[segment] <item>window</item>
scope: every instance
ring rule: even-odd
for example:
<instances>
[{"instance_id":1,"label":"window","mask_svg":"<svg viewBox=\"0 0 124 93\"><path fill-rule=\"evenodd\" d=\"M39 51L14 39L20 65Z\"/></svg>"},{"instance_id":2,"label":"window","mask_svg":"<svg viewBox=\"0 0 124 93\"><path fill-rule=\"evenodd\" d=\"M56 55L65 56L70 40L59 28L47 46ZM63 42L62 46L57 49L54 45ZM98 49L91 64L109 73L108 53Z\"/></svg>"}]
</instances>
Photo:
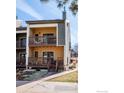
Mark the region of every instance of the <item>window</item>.
<instances>
[{"instance_id":1,"label":"window","mask_svg":"<svg viewBox=\"0 0 124 93\"><path fill-rule=\"evenodd\" d=\"M39 34L35 34L35 37L39 36L37 35Z\"/></svg>"},{"instance_id":2,"label":"window","mask_svg":"<svg viewBox=\"0 0 124 93\"><path fill-rule=\"evenodd\" d=\"M49 58L53 58L54 55L53 54L55 53L51 52L43 52L43 57Z\"/></svg>"},{"instance_id":3,"label":"window","mask_svg":"<svg viewBox=\"0 0 124 93\"><path fill-rule=\"evenodd\" d=\"M38 57L38 51L35 51L35 57Z\"/></svg>"},{"instance_id":4,"label":"window","mask_svg":"<svg viewBox=\"0 0 124 93\"><path fill-rule=\"evenodd\" d=\"M54 52L43 52L43 57L44 63L47 63L49 60L52 64L54 61Z\"/></svg>"}]
</instances>

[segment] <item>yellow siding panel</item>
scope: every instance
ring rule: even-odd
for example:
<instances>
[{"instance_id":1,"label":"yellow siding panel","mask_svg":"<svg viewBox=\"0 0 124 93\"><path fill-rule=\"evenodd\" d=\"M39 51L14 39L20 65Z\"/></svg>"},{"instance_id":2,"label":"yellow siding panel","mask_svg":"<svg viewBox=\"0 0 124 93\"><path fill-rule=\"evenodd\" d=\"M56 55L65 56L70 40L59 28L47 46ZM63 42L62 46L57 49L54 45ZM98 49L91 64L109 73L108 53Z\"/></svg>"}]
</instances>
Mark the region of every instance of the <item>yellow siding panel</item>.
<instances>
[{"instance_id":1,"label":"yellow siding panel","mask_svg":"<svg viewBox=\"0 0 124 93\"><path fill-rule=\"evenodd\" d=\"M43 52L54 52L54 57L55 61L58 57L60 57L64 58L64 47L62 46L54 46L56 47L52 46L45 46L41 47L38 47L30 48L30 51L29 56L32 57L34 52L37 51L38 51L39 56L38 54L39 57L43 57Z\"/></svg>"},{"instance_id":2,"label":"yellow siding panel","mask_svg":"<svg viewBox=\"0 0 124 93\"><path fill-rule=\"evenodd\" d=\"M33 32L29 34L31 35L29 36L32 36L36 34L40 35L38 36L43 36L43 34L47 34L51 33L55 35L56 35L56 28L54 27L47 27L45 28L33 28L29 31Z\"/></svg>"}]
</instances>

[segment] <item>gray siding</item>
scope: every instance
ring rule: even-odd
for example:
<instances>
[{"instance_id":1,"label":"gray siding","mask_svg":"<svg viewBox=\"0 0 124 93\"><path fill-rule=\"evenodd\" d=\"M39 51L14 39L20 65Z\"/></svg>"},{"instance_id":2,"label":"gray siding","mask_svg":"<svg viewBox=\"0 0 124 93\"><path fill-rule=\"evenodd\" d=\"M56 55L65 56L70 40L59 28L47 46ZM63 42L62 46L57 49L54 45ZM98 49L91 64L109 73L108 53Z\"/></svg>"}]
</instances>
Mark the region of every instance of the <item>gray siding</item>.
<instances>
[{"instance_id":1,"label":"gray siding","mask_svg":"<svg viewBox=\"0 0 124 93\"><path fill-rule=\"evenodd\" d=\"M59 23L58 26L58 45L65 45L65 24L63 23Z\"/></svg>"}]
</instances>

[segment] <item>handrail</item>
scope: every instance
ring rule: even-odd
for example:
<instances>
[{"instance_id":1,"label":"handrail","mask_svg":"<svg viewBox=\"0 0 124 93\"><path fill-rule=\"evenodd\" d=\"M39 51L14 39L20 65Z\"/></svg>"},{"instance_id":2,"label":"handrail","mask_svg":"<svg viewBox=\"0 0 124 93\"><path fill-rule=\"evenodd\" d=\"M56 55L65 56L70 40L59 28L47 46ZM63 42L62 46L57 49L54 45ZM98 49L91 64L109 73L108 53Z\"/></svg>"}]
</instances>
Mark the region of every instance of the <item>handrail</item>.
<instances>
[{"instance_id":1,"label":"handrail","mask_svg":"<svg viewBox=\"0 0 124 93\"><path fill-rule=\"evenodd\" d=\"M49 37L37 36L38 37L34 36L36 37L29 37L29 45L56 45L56 37L54 36L49 36L51 37L47 36Z\"/></svg>"}]
</instances>

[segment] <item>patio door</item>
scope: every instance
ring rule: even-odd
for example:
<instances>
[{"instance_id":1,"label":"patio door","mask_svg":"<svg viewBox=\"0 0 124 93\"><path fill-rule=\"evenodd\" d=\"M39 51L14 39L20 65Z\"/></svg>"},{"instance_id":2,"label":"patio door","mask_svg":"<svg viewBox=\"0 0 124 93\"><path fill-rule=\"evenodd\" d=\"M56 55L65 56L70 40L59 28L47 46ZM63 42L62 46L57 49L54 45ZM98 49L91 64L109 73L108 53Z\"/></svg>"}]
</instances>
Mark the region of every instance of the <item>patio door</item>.
<instances>
[{"instance_id":1,"label":"patio door","mask_svg":"<svg viewBox=\"0 0 124 93\"><path fill-rule=\"evenodd\" d=\"M26 59L26 54L24 53L20 53L19 58L21 64L24 65L25 65Z\"/></svg>"},{"instance_id":2,"label":"patio door","mask_svg":"<svg viewBox=\"0 0 124 93\"><path fill-rule=\"evenodd\" d=\"M35 42L39 42L39 35L37 34L35 34Z\"/></svg>"},{"instance_id":3,"label":"patio door","mask_svg":"<svg viewBox=\"0 0 124 93\"><path fill-rule=\"evenodd\" d=\"M43 34L44 42L45 43L49 44L53 44L54 42L54 34L50 33L52 34Z\"/></svg>"},{"instance_id":4,"label":"patio door","mask_svg":"<svg viewBox=\"0 0 124 93\"><path fill-rule=\"evenodd\" d=\"M50 61L52 63L54 60L54 52L43 52L43 59L45 64L49 63L47 62Z\"/></svg>"},{"instance_id":5,"label":"patio door","mask_svg":"<svg viewBox=\"0 0 124 93\"><path fill-rule=\"evenodd\" d=\"M21 47L26 47L26 38L22 38L21 37L20 42Z\"/></svg>"}]
</instances>

